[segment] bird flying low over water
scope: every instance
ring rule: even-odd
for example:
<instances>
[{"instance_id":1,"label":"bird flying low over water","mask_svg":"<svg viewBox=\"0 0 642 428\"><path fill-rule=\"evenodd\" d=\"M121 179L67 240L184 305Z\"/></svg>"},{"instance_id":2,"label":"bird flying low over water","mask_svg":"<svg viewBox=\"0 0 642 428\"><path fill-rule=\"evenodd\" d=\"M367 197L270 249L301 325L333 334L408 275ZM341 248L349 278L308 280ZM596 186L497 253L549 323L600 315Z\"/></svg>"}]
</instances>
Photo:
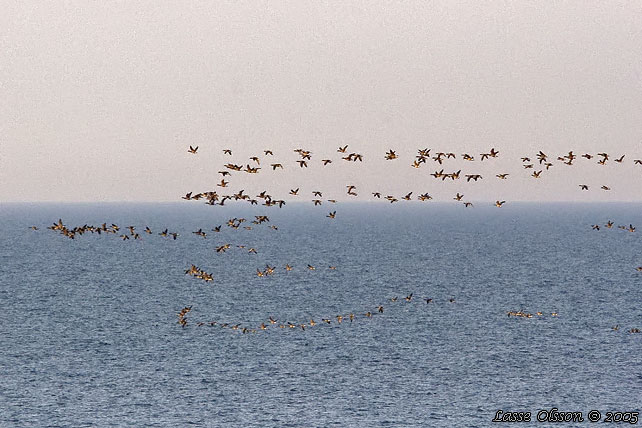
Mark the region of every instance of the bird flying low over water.
<instances>
[{"instance_id":1,"label":"bird flying low over water","mask_svg":"<svg viewBox=\"0 0 642 428\"><path fill-rule=\"evenodd\" d=\"M497 200L495 203L495 206L498 207L502 207L503 205L506 201L501 201Z\"/></svg>"},{"instance_id":2,"label":"bird flying low over water","mask_svg":"<svg viewBox=\"0 0 642 428\"><path fill-rule=\"evenodd\" d=\"M194 231L192 233L202 237L205 238L207 234L201 229Z\"/></svg>"}]
</instances>

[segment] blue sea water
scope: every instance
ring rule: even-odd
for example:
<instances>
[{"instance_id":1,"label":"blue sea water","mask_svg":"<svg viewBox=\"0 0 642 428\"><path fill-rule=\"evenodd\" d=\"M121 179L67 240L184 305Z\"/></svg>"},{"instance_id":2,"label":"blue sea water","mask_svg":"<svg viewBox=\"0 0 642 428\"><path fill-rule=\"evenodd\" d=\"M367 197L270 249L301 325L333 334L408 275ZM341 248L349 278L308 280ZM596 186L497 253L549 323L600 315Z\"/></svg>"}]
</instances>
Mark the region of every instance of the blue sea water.
<instances>
[{"instance_id":1,"label":"blue sea water","mask_svg":"<svg viewBox=\"0 0 642 428\"><path fill-rule=\"evenodd\" d=\"M642 225L640 204L507 204L500 209L478 205L473 208L444 204L336 204L337 219L326 218L329 208L287 204L283 209L239 206L214 207L186 204L3 204L0 208L0 427L40 427L151 426L273 427L492 426L496 410L536 412L554 407L564 411L602 411L642 411L642 335L627 332L642 327L642 275L642 231L591 228L591 224ZM116 235L86 233L72 240L45 228L60 218L68 227L117 223L124 234L128 225L135 225L143 240L122 240ZM184 274L192 263L213 275L215 281L208 283ZM264 322L269 328L253 333L219 327L220 322L255 329ZM271 222L244 229L254 215L267 214ZM311 318L319 324L305 329L278 328L278 324L308 323ZM191 304L187 327L179 326L177 312ZM233 216L249 219L237 230L224 225ZM277 268L273 275L259 278L255 272L268 264ZM165 227L180 234L177 240L157 236ZM509 317L506 312L519 310L543 316ZM355 318L338 323L335 315L355 314ZM200 228L208 232L206 240L190 232ZM216 253L216 246L232 244L226 253ZM209 232L216 225L223 225L221 233ZM141 233L149 225L154 235Z\"/></svg>"}]
</instances>

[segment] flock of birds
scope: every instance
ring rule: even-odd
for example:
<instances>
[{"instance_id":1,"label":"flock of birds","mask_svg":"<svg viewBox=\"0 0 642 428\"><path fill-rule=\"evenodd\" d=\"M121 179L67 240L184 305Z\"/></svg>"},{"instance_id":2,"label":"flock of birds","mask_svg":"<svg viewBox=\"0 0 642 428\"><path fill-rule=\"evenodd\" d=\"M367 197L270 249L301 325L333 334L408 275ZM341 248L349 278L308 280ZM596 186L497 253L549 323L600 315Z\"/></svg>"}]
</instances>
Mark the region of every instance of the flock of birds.
<instances>
[{"instance_id":1,"label":"flock of birds","mask_svg":"<svg viewBox=\"0 0 642 428\"><path fill-rule=\"evenodd\" d=\"M631 224L628 225L630 226L622 225L617 226L618 229L624 230L630 232L634 232L636 231L636 227L635 227ZM609 220L603 227L604 227L608 229L612 229L614 225L613 221ZM599 231L601 227L599 224L594 224L590 226L593 228L591 229Z\"/></svg>"},{"instance_id":2,"label":"flock of birds","mask_svg":"<svg viewBox=\"0 0 642 428\"><path fill-rule=\"evenodd\" d=\"M535 156L535 162L527 156L521 158L523 170L532 170L530 176L534 179L539 179L554 166L556 161L571 167L580 157L589 161L597 157L596 165L604 166L611 161L620 164L624 162L625 154L613 159L608 153L602 152L595 155L585 153L579 156L572 151L554 158L540 150ZM204 199L207 205L225 205L226 200L245 201L253 205L276 206L282 208L286 203L285 198L272 196L265 190L252 197L241 190L235 193L221 194L217 189L197 193L189 192L182 198L186 200L197 200ZM258 174L262 168L260 155L249 156L249 162L238 163L226 162L218 173L223 177L216 187L227 188L230 184L229 178L234 173ZM433 152L430 148L419 149L410 166L418 169L432 161L442 166L448 159L457 159L457 154L450 152ZM452 181L463 179L468 183L484 179L481 173L462 174L462 169L445 173L444 167L430 174L435 180ZM205 325L226 327L246 333L266 330L269 326L262 322L257 328L243 327L239 324L211 321L196 323L200 326ZM364 155L356 152L348 152L348 144L337 149L342 161L351 162L364 162ZM308 322L279 322L270 317L269 325L276 325L280 328L299 328L314 327L317 323L312 319ZM391 195L382 196L382 191L369 192L374 199L383 199L392 204L401 200L410 201L414 198L412 191L398 197ZM301 158L295 161L299 169L308 168L313 159L311 151L299 148L293 150ZM274 154L272 150L263 150L264 161L273 171L285 169L283 162L272 161ZM211 275L193 266L185 272L210 282ZM479 154L480 162L496 158L501 154L494 147L487 152ZM324 191L314 189L311 194L314 206L322 205ZM274 274L276 267L266 265L265 269L257 269L256 276L263 277ZM508 317L533 318L533 314L521 311L507 311ZM357 197L359 193L356 184L346 184L346 196ZM473 203L464 199L464 194L457 192L452 199L463 203L465 208L473 207ZM394 161L400 158L396 150L390 149L382 157L387 161ZM420 201L428 201L434 198L427 192L420 192L415 198ZM334 318L340 323L345 319L354 320L356 315L351 313L347 315L338 315ZM184 308L179 314L179 325L186 326L185 311L190 309ZM464 153L460 155L464 161L474 162L476 157L468 153ZM288 197L300 197L300 187L290 189ZM498 180L508 180L510 173L500 172L494 175ZM322 158L320 162L324 168L338 159ZM578 183L579 191L589 191L589 184ZM188 152L194 155L198 154L199 147L190 146ZM496 199L494 206L501 208L507 201ZM325 216L332 219L337 218L335 209ZM602 184L599 188L604 191L611 191L610 185ZM332 324L332 318L321 318L321 323ZM621 229L635 232L635 227L618 226ZM232 149L223 149L223 155L232 156ZM369 311L362 315L368 318L372 318L373 312ZM634 159L634 165L642 165L642 159ZM374 313L384 313L381 304ZM632 328L629 333L639 333L638 329ZM325 199L330 203L336 203L337 199ZM610 228L614 225L610 220L605 227ZM293 269L288 263L284 268L288 271ZM411 294L404 299L409 302L413 299ZM535 316L541 317L543 312L536 312ZM599 225L593 225L593 229L600 230ZM308 264L308 269L313 270L314 266ZM427 298L425 302L430 303L432 299ZM550 315L556 317L558 313L554 312ZM329 269L337 269L331 265ZM641 265L637 270L642 271Z\"/></svg>"},{"instance_id":3,"label":"flock of birds","mask_svg":"<svg viewBox=\"0 0 642 428\"><path fill-rule=\"evenodd\" d=\"M79 226L70 227L65 225L61 218L46 228L58 232L63 236L73 239L86 233L99 235L103 234L116 236L123 240L142 240L142 234L149 235L155 234L149 226L145 226L143 230L139 232L136 226L128 226L124 228L116 224L112 223L108 226L106 222L99 226L95 226L86 224ZM243 230L252 230L254 227L270 221L268 217L264 215L258 215L249 223L253 225L242 226ZM235 217L228 220L225 224L230 229L237 230L241 229L241 225L248 221L244 218L237 218ZM168 228L157 233L158 236L175 240L181 235L177 232L169 232ZM201 228L191 233L204 239L207 238L208 232ZM232 246L228 243L216 248L218 253L224 252ZM221 223L210 230L215 233L221 233L223 225ZM275 224L268 227L273 230L279 230ZM34 225L29 228L36 231L40 229ZM256 253L256 249L250 248L249 253ZM242 244L238 248L246 248Z\"/></svg>"},{"instance_id":4,"label":"flock of birds","mask_svg":"<svg viewBox=\"0 0 642 428\"><path fill-rule=\"evenodd\" d=\"M273 275L276 271L276 267L266 264L265 268L261 269L257 267L256 274L257 277L265 277ZM292 271L293 267L289 263L284 266L285 271ZM316 270L315 266L308 264L307 265L306 269L310 271ZM327 267L330 270L336 270L338 267L331 265Z\"/></svg>"},{"instance_id":5,"label":"flock of birds","mask_svg":"<svg viewBox=\"0 0 642 428\"><path fill-rule=\"evenodd\" d=\"M539 180L557 162L571 167L580 158L589 161L597 157L596 164L603 166L612 161L619 164L624 162L625 154L613 159L608 153L600 152L595 155L588 153L577 155L572 151L556 157L548 155L540 150L533 159L527 155L521 158L523 169L532 171L529 176ZM481 173L462 174L462 169L446 172L442 166L450 159L458 159L458 155L452 152L434 152L428 148L419 148L410 166L414 168L420 168L432 161L439 165L441 169L430 174L434 179L444 181L453 181L464 179L467 183L484 179ZM254 205L277 206L281 208L287 203L283 196L277 198L264 191L253 197L241 190L235 193L220 193L217 189L197 193L189 192L182 198L188 200L197 200L204 199L207 205L225 205L226 200L245 201ZM272 150L265 149L262 156L264 164L261 164L261 155L250 156L246 161L238 163L230 162L224 163L222 169L217 172L223 177L216 187L229 188L230 182L225 179L236 173L258 174L265 163L274 171L285 169L284 161L277 162L273 160L274 154ZM324 168L336 161L355 162L364 162L364 154L347 151L348 144L337 149L341 159L321 158L320 162ZM381 191L367 192L375 199L384 199L391 203L414 200L414 190L401 196L389 195L384 196ZM312 151L298 148L293 150L301 158L293 162L300 168L308 168L312 161ZM500 153L494 147L487 152L480 153L478 159L482 161L498 158ZM311 202L316 206L323 203L323 191L313 190ZM401 158L394 149L389 149L382 157L387 161L395 161ZM358 197L357 186L353 184L346 184L346 196ZM453 197L454 201L462 202L465 207L473 207L473 203L465 200L462 193L458 192ZM415 198L420 201L428 201L434 198L427 192L419 192ZM464 152L460 158L467 162L476 162L475 156ZM507 180L511 174L505 172L495 174L496 179ZM301 196L297 187L289 191L289 197ZM578 183L579 190L586 191L591 188L588 184ZM199 147L190 146L188 152L194 155L198 154ZM493 204L497 207L502 207L507 201L498 199ZM602 184L599 188L604 191L611 191L610 185ZM232 156L232 149L223 149L223 155ZM642 159L634 159L634 165L642 165ZM336 203L338 199L326 199L325 202ZM334 218L337 211L333 211L327 217Z\"/></svg>"},{"instance_id":6,"label":"flock of birds","mask_svg":"<svg viewBox=\"0 0 642 428\"><path fill-rule=\"evenodd\" d=\"M603 226L596 224L591 225L592 230L600 231L603 228L609 229L613 229L615 223L609 219ZM629 232L631 233L636 232L637 228L631 224L627 225L629 226L623 225L617 225L617 229ZM642 266L638 266L635 268L638 272L642 272Z\"/></svg>"},{"instance_id":7,"label":"flock of birds","mask_svg":"<svg viewBox=\"0 0 642 428\"><path fill-rule=\"evenodd\" d=\"M270 316L268 319L256 326L245 326L241 323L217 321L202 321L196 322L196 326L217 326L221 328L240 332L244 334L265 331L271 328L286 329L300 329L304 331L308 328L314 327L318 325L337 325L346 322L352 323L360 319L372 319L384 313L384 307L382 303L366 311L357 311L326 317L317 317L318 322L313 318L303 321L300 320L296 322L276 319ZM432 298L414 298L414 294L412 293L402 298L396 296L388 299L391 306L398 302L421 302L426 304L430 304L434 303ZM192 306L186 306L177 314L178 318L178 324L186 328L189 324L186 314L192 310ZM448 300L451 304L456 302L455 298L451 298Z\"/></svg>"},{"instance_id":8,"label":"flock of birds","mask_svg":"<svg viewBox=\"0 0 642 428\"><path fill-rule=\"evenodd\" d=\"M383 304L369 311L355 312L307 321L279 321L271 317L266 321L257 326L243 326L239 323L233 323L217 321L197 322L197 326L217 326L246 333L253 333L266 330L270 327L305 330L318 324L340 324L345 321L353 322L360 318L369 319L384 312ZM201 192L188 192L181 198L188 201L204 200L206 204L224 206L227 201L244 201L252 205L275 206L281 208L287 203L286 198L295 199L303 196L299 187L290 189L287 196L272 196L265 189L252 197L243 190L228 193L218 189ZM123 240L141 240L144 235L157 235L175 240L181 235L175 231L171 232L166 228L155 234L149 226L139 229L135 226L122 227L114 223L97 226L85 224L81 226L69 227L60 219L48 228L72 240L85 233L114 235ZM575 155L572 150L562 156L553 157L539 151L532 160L527 156L521 158L523 170L532 170L529 175L534 179L541 179L557 162L570 167L580 159L588 161L595 160L597 165L603 166L612 161L618 164L624 163L625 155L614 158L605 153ZM446 172L444 165L451 159L457 159L458 155L451 152L433 152L430 148L419 149L409 166L420 169L433 162L440 166L430 176L440 182L463 180L468 183L485 179L480 173L463 174L461 169ZM216 186L221 189L229 188L232 175L238 173L259 174L263 167L274 171L286 169L284 161L275 161L273 151L268 149L261 155L250 156L247 162L226 162L218 172L222 179ZM392 204L397 202L414 200L427 201L434 199L428 192L420 192L413 198L413 190L401 196L385 195L380 191L368 191L373 199L385 200ZM324 168L335 162L363 163L365 157L362 153L348 151L348 144L337 149L340 159L323 158L318 161ZM257 215L251 222L243 218L231 217L224 225L235 230L251 230L255 227L271 222L267 215ZM299 148L293 151L300 157L291 166L300 169L308 168L313 162L312 151ZM206 282L214 282L214 275L192 264L184 274ZM324 199L325 190L313 190L310 195L312 203L316 206L326 203L337 204L337 198ZM204 239L211 233L216 234L222 231L223 223L210 229L200 228L190 233ZM531 318L544 316L542 312L531 313L520 311L507 311L508 317ZM178 322L183 328L189 325L188 314L193 307L187 305L178 314ZM256 268L256 277L267 277L273 275L277 268L268 264L263 268ZM482 162L498 158L500 154L494 147L484 153L480 153L478 159ZM353 198L359 196L360 191L355 184L345 184L346 196ZM402 158L396 150L390 149L383 156L384 161L397 161ZM457 192L452 199L463 204L466 208L473 207L473 203L464 199L464 193ZM225 253L233 247L233 243L225 243L215 247L217 254ZM432 298L415 299L412 293L401 300L408 302L423 301L428 304L433 302ZM244 245L234 245L250 254L257 254L257 248ZM466 162L476 162L475 155L464 153L459 156ZM604 227L610 229L615 225L611 220L603 226L596 224L591 226L595 231ZM499 180L507 180L511 174L499 171L494 177ZM628 226L621 225L617 228L634 233L636 229L632 224ZM188 152L193 155L199 154L199 146L190 146ZM500 209L507 202L498 198L493 204ZM589 191L589 184L578 183L579 191ZM330 219L336 219L337 211L333 209L325 216ZM232 156L232 149L223 149L223 156ZM604 184L599 188L605 192L612 189ZM294 267L286 263L284 271L291 271ZM634 159L634 165L642 165L642 159ZM269 224L269 229L278 230L277 225ZM639 333L640 329L632 328L629 333ZM307 270L316 270L315 266L308 264ZM398 302L398 297L390 298L391 303ZM331 270L336 270L336 266L327 266ZM551 317L557 317L558 313L552 312ZM31 226L32 230L38 230L38 226ZM637 266L637 270L642 272L642 266ZM614 326L612 330L618 330L620 326ZM454 303L454 297L448 301Z\"/></svg>"},{"instance_id":9,"label":"flock of birds","mask_svg":"<svg viewBox=\"0 0 642 428\"><path fill-rule=\"evenodd\" d=\"M533 314L519 310L520 311L508 311L507 313L508 317L514 316L515 317L529 318L533 318ZM544 316L543 312L539 311L534 314L537 316ZM557 317L559 313L555 312L552 312L551 315L553 317Z\"/></svg>"}]
</instances>

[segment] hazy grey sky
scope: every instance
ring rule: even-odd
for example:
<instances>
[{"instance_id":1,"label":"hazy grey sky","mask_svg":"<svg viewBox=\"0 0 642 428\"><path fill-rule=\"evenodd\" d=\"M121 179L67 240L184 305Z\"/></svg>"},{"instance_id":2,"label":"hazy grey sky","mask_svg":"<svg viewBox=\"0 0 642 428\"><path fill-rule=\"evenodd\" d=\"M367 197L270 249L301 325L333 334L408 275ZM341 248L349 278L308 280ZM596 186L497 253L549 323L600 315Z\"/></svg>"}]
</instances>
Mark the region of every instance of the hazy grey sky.
<instances>
[{"instance_id":1,"label":"hazy grey sky","mask_svg":"<svg viewBox=\"0 0 642 428\"><path fill-rule=\"evenodd\" d=\"M189 191L215 190L223 162L248 163L248 157L270 147L286 169L280 173L263 168L260 174L237 173L231 180L230 189L266 190L279 195L294 187L326 191L328 197L344 195L346 184L356 184L363 195L375 190L395 194L426 191L445 201L460 190L471 200L642 200L642 166L633 166L633 159L642 157L642 4L638 1L417 1L395 2L353 1L262 1L170 2L0 1L0 201L172 201ZM409 166L418 148L476 154L496 148L501 156L489 163L453 161L444 165L445 172L480 173L485 179L475 184L438 182L429 176L439 166L434 161L417 170ZM541 150L555 157L573 149L577 154L604 150L615 155L627 154L624 164L595 165L595 159L568 167L558 163L540 180L531 179L518 158ZM362 165L340 161L336 147L347 144L365 157ZM311 168L301 171L292 150L299 147L313 151ZM387 163L382 159L387 148L397 149L402 158ZM186 152L189 144L201 146L196 157ZM512 173L508 181L493 178L498 172ZM320 158L336 159L325 169L320 166ZM592 185L590 192L578 191L579 182ZM233 158L223 157L222 148L233 148ZM613 187L611 193L597 190L602 183Z\"/></svg>"}]
</instances>

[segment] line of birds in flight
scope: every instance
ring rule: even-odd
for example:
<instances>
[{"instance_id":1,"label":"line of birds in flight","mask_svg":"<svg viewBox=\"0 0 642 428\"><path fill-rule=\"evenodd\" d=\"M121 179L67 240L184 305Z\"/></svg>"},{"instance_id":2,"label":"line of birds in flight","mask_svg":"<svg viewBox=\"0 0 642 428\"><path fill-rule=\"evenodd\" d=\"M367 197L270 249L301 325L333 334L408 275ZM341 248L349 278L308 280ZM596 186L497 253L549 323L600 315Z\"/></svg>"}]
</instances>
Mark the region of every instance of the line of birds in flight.
<instances>
[{"instance_id":1,"label":"line of birds in flight","mask_svg":"<svg viewBox=\"0 0 642 428\"><path fill-rule=\"evenodd\" d=\"M227 200L245 201L256 206L262 198L262 205L283 207L287 202L284 198L276 198L264 191L254 197L244 194L244 190L230 194L219 194L218 189L197 193L189 192L181 198L188 200L196 200L205 199L208 205L224 205ZM254 165L246 164L226 163L223 170L218 171L223 177L217 187L227 188L230 182L224 179L234 172L243 172L257 174L261 168L261 158L255 155L248 158ZM536 179L541 179L543 172L554 166L553 158L539 150L533 161L527 155L521 158L523 168L534 170L530 175ZM556 158L561 163L570 166L580 157L589 160L598 157L597 165L605 165L611 160L620 164L624 162L625 154L613 159L607 152L601 152L594 155L587 153L578 156L573 151L569 152ZM431 155L432 149L420 148L411 165L415 168L419 168L431 160L441 165L449 159L458 159L454 152L436 152ZM413 200L413 191L399 197L392 195L383 196L381 191L370 192L373 199L384 199L392 203ZM462 169L445 173L443 168L429 175L438 180L460 180ZM347 153L348 144L336 150L343 155L340 159L350 162L363 162L364 155L356 152ZM302 158L296 161L300 168L307 168L312 158L312 152L298 147L294 151ZM500 153L494 147L487 152L479 154L481 161L497 158ZM400 158L396 150L389 149L382 158L391 162ZM314 190L311 201L315 206L322 204L322 191ZM463 203L465 207L474 207L472 202L463 200L464 195L458 192L452 199ZM485 178L480 174L463 174L466 182L477 181ZM434 199L428 192L421 192L416 195L416 200L425 201ZM348 184L346 195L354 197L358 196L356 185ZM464 161L471 162L475 161L475 156L464 152L461 157ZM268 163L273 171L284 168L283 163ZM494 175L499 179L506 180L511 174L505 172ZM290 189L289 196L299 196L299 188ZM190 146L188 152L194 155L198 153L199 147ZM321 160L323 167L331 164L334 160L326 158ZM274 156L273 150L263 150L265 158ZM578 184L581 191L589 191L590 185ZM502 207L506 201L497 199L494 204L497 207ZM610 191L611 187L604 184L599 187L605 191ZM224 155L232 155L232 149L223 149ZM635 159L633 164L642 165L642 159ZM326 199L327 202L336 203L337 199ZM331 219L336 215L336 211L328 215ZM534 169L536 164L540 166L539 170Z\"/></svg>"},{"instance_id":2,"label":"line of birds in flight","mask_svg":"<svg viewBox=\"0 0 642 428\"><path fill-rule=\"evenodd\" d=\"M211 282L215 279L212 274L205 271L193 264L189 268L184 271L185 274L194 277L194 278L203 280L206 282ZM262 269L256 268L256 277L266 277L274 275L276 271L276 266L271 266L268 264ZM286 272L292 271L294 267L288 263L283 267ZM309 271L314 271L318 268L308 263L306 269ZM327 269L335 271L337 267L331 264ZM256 254L252 247L249 252ZM246 246L238 246L243 248ZM224 245L228 247L228 244Z\"/></svg>"},{"instance_id":3,"label":"line of birds in flight","mask_svg":"<svg viewBox=\"0 0 642 428\"><path fill-rule=\"evenodd\" d=\"M618 225L617 228L618 229L626 231L633 233L638 229L630 223L629 226L623 225ZM612 220L608 220L606 224L603 225L603 227L609 229L613 229L613 227L615 224ZM591 225L592 230L596 230L597 231L601 230L602 226L598 224L595 224ZM642 272L642 266L637 266L636 269L638 272Z\"/></svg>"},{"instance_id":4,"label":"line of birds in flight","mask_svg":"<svg viewBox=\"0 0 642 428\"><path fill-rule=\"evenodd\" d=\"M533 318L533 314L519 310L520 311L508 311L507 313L508 317L512 317L510 316L516 317L529 318ZM552 312L550 316L555 317L559 316L557 312ZM534 314L538 316L543 316L543 312L539 311Z\"/></svg>"},{"instance_id":5,"label":"line of birds in flight","mask_svg":"<svg viewBox=\"0 0 642 428\"><path fill-rule=\"evenodd\" d=\"M534 318L534 314L520 310L518 311L507 311L507 317L530 318ZM641 333L640 328L632 328L627 331L629 333ZM535 316L540 317L544 315L541 311L535 312ZM614 331L619 330L619 324L610 328ZM557 317L558 313L553 311L551 314L552 317Z\"/></svg>"},{"instance_id":6,"label":"line of birds in flight","mask_svg":"<svg viewBox=\"0 0 642 428\"><path fill-rule=\"evenodd\" d=\"M628 227L624 225L619 225L618 224L617 229L626 230L624 231L634 232L636 231L636 227L631 224L630 223ZM609 220L603 227L610 229L612 229L614 225L613 221ZM602 227L598 224L594 224L590 226L593 228L591 229L599 231Z\"/></svg>"},{"instance_id":7,"label":"line of birds in flight","mask_svg":"<svg viewBox=\"0 0 642 428\"><path fill-rule=\"evenodd\" d=\"M266 264L265 268L261 269L257 268L256 273L256 277L265 277L273 275L276 271L276 267ZM308 263L306 269L310 271L314 271L318 268ZM295 268L289 264L286 264L284 268L287 272L291 271ZM331 265L327 267L330 270L337 270L337 266Z\"/></svg>"},{"instance_id":8,"label":"line of birds in flight","mask_svg":"<svg viewBox=\"0 0 642 428\"><path fill-rule=\"evenodd\" d=\"M441 165L445 160L458 158L454 152L435 152L434 156L430 153L433 149L425 148L420 148L411 166L417 168L429 160L433 160ZM617 163L624 163L625 154L613 159L607 152L601 152L594 155L585 153L578 157L589 160L599 156L597 164L604 166L610 159ZM312 160L312 151L297 148L292 151L300 155L301 159L296 161L301 168L307 167L307 161ZM554 165L550 157L541 150L535 155L540 165L544 165L547 170ZM558 156L556 160L571 166L578 156L572 150L566 154ZM363 154L353 152L348 154L340 159L354 162L358 161L363 162ZM481 161L498 157L500 153L494 147L489 152L479 154ZM390 149L382 156L386 160L394 160L400 157L396 150ZM243 165L227 164L228 169L239 171L243 170ZM462 153L461 158L466 161L475 161L475 157L467 153ZM282 163L270 163L272 170L283 169ZM190 145L188 152L195 155L198 153L199 146L194 147ZM255 169L262 169L258 167L252 168L247 164L245 172L256 173ZM336 149L338 153L346 154L348 145ZM259 156L251 156L249 160L261 165ZM333 163L332 159L321 159L324 166ZM273 156L274 152L268 149L263 151L265 156ZM232 149L222 149L225 155L232 155ZM521 157L522 162L531 162L530 156ZM642 165L642 159L634 159L634 165ZM534 164L527 164L524 168L533 168Z\"/></svg>"},{"instance_id":9,"label":"line of birds in flight","mask_svg":"<svg viewBox=\"0 0 642 428\"><path fill-rule=\"evenodd\" d=\"M116 235L123 240L142 240L142 233L149 235L153 234L152 229L146 225L142 232L138 232L135 226L128 226L122 230L120 226L113 223L109 226L105 222L100 226L96 226L85 224L81 226L67 227L60 218L59 220L46 228L54 231L58 231L61 235L70 239L74 239L87 233L96 234L111 234ZM252 226L243 226L242 229L247 230L251 230L256 226L270 221L268 217L264 215L258 215L250 222ZM245 218L240 218L234 217L226 221L226 226L232 229L237 230L241 229L241 225L247 221ZM162 237L171 237L174 241L181 235L177 232L170 232L166 228L157 234ZM205 239L207 238L208 233L201 228L190 233ZM222 247L218 247L216 252L225 252L232 244L226 244ZM223 224L214 227L211 231L217 233L221 232ZM40 230L38 226L33 225L28 228L34 231ZM275 224L268 227L273 230L279 230ZM251 249L250 253L256 253L256 249ZM129 234L123 233L129 230ZM244 249L244 246L239 247Z\"/></svg>"},{"instance_id":10,"label":"line of birds in flight","mask_svg":"<svg viewBox=\"0 0 642 428\"><path fill-rule=\"evenodd\" d=\"M218 326L222 328L226 328L243 333L255 333L268 330L270 326L274 328L285 329L294 329L299 328L304 331L308 328L325 324L330 325L334 324L337 325L347 321L351 323L358 319L371 319L376 316L384 313L384 306L381 304L365 312L352 312L344 314L340 314L332 317L322 318L317 317L318 321L312 318L308 321L302 321L292 322L284 320L280 321L270 316L267 320L255 327L243 326L242 323L224 322L219 321L197 322L196 326ZM409 303L419 301L429 304L433 303L433 299L429 298L415 299L413 293L411 293L402 299L396 296L388 300L392 304L401 301ZM192 306L186 306L177 313L178 319L178 324L185 328L189 325L189 321L186 315L192 310ZM455 298L450 298L449 303L456 303Z\"/></svg>"}]
</instances>

